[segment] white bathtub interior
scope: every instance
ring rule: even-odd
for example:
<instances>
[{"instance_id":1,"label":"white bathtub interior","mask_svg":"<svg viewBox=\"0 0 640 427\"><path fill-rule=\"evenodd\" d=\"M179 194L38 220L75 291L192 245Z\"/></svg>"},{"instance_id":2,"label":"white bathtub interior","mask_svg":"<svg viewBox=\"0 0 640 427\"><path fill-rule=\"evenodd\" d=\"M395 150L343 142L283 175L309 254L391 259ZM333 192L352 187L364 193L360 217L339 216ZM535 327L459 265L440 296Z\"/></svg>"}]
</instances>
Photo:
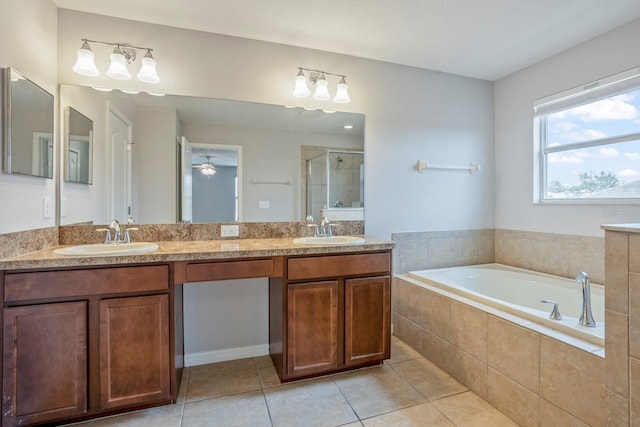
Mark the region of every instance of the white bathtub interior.
<instances>
[{"instance_id":1,"label":"white bathtub interior","mask_svg":"<svg viewBox=\"0 0 640 427\"><path fill-rule=\"evenodd\" d=\"M407 276L419 281L504 311L604 348L604 286L592 283L590 288L592 312L597 324L595 328L583 326L578 321L582 307L582 294L581 285L574 280L499 264L478 265L425 270L409 272ZM557 301L563 320L553 320L548 318L553 306L539 302L543 300Z\"/></svg>"}]
</instances>

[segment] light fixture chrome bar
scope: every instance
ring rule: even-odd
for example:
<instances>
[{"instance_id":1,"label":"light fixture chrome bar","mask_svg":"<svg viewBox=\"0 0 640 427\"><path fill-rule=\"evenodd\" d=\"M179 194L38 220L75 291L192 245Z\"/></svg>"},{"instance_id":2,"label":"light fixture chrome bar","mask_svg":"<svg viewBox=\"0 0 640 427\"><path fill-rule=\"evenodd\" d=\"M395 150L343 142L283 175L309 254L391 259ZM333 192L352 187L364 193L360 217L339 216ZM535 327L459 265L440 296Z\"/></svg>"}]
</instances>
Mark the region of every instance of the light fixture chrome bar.
<instances>
[{"instance_id":1,"label":"light fixture chrome bar","mask_svg":"<svg viewBox=\"0 0 640 427\"><path fill-rule=\"evenodd\" d=\"M153 48L145 47L135 46L125 43L119 43L107 42L82 38L81 41L89 43L93 43L102 45L119 47L120 48L124 48L140 50L144 50L148 51L153 52Z\"/></svg>"},{"instance_id":2,"label":"light fixture chrome bar","mask_svg":"<svg viewBox=\"0 0 640 427\"><path fill-rule=\"evenodd\" d=\"M315 72L321 74L330 75L339 77L344 78L346 79L347 75L333 73L320 70L306 68L302 67L298 67L299 71L300 70L311 72Z\"/></svg>"}]
</instances>

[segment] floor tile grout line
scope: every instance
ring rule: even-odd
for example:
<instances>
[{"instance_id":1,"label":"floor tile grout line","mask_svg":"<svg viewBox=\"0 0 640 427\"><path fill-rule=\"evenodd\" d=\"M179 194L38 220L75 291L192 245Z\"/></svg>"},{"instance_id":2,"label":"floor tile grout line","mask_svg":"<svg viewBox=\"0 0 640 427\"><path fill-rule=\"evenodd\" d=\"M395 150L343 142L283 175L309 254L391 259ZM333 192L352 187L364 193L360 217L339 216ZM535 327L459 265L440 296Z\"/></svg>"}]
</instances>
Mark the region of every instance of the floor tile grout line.
<instances>
[{"instance_id":1,"label":"floor tile grout line","mask_svg":"<svg viewBox=\"0 0 640 427\"><path fill-rule=\"evenodd\" d=\"M351 403L340 387L338 383L336 382L335 378L331 378L333 379L331 380L342 396L347 404L348 404L353 413L358 421L362 424L362 420L356 411L353 407Z\"/></svg>"},{"instance_id":2,"label":"floor tile grout line","mask_svg":"<svg viewBox=\"0 0 640 427\"><path fill-rule=\"evenodd\" d=\"M272 420L271 411L268 402L266 398L266 395L263 388L262 393L262 395L267 412L267 413L269 420L271 426L273 427L274 425L273 418Z\"/></svg>"}]
</instances>

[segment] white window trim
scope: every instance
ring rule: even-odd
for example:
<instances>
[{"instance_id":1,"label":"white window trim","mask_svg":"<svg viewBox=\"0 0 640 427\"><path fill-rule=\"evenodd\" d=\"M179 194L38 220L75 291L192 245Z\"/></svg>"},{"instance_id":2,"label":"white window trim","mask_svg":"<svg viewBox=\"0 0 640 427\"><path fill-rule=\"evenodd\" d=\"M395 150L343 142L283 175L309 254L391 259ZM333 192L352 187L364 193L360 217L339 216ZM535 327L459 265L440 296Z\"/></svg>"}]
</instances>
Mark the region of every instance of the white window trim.
<instances>
[{"instance_id":1,"label":"white window trim","mask_svg":"<svg viewBox=\"0 0 640 427\"><path fill-rule=\"evenodd\" d=\"M640 198L589 198L553 199L545 198L547 185L546 180L547 175L545 155L553 153L597 146L601 146L640 139L640 132L578 143L550 147L546 147L546 124L542 117L553 113L614 96L631 90L640 88L640 66L632 69L564 91L535 100L533 104L534 118L534 145L537 152L534 163L534 187L534 204L580 205L635 205L640 204Z\"/></svg>"}]
</instances>

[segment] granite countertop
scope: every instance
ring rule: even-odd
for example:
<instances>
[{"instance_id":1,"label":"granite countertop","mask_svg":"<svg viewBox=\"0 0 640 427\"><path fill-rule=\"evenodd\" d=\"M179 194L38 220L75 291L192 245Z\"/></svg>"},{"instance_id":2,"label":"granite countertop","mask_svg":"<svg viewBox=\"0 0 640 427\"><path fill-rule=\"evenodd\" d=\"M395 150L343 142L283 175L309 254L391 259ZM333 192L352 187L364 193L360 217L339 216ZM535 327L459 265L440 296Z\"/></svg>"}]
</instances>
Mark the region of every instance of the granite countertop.
<instances>
[{"instance_id":1,"label":"granite countertop","mask_svg":"<svg viewBox=\"0 0 640 427\"><path fill-rule=\"evenodd\" d=\"M334 254L367 251L388 250L393 248L395 242L366 237L364 243L349 245L295 245L292 238L237 239L233 240L168 241L156 242L159 248L153 252L128 255L90 256L61 256L54 254L53 250L67 246L58 246L0 260L0 270L12 270L88 266L177 261L226 259L293 255Z\"/></svg>"}]
</instances>

